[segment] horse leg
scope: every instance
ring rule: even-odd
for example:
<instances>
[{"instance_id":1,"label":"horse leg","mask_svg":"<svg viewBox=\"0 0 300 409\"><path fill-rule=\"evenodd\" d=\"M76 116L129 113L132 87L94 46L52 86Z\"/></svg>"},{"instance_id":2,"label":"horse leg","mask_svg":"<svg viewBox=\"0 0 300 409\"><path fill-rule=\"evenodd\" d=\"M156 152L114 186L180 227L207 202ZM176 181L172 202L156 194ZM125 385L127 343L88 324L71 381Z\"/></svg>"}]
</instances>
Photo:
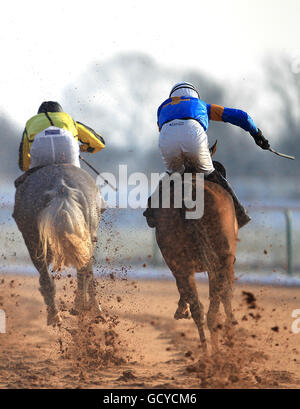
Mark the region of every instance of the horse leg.
<instances>
[{"instance_id":1,"label":"horse leg","mask_svg":"<svg viewBox=\"0 0 300 409\"><path fill-rule=\"evenodd\" d=\"M93 313L100 314L101 308L96 298L96 291L94 278L93 273L93 257L86 267L81 270L77 271L77 291L75 299L75 309L77 312L81 312L85 310L89 310Z\"/></svg>"},{"instance_id":2,"label":"horse leg","mask_svg":"<svg viewBox=\"0 0 300 409\"><path fill-rule=\"evenodd\" d=\"M96 290L96 283L94 278L92 266L91 267L89 274L89 283L88 287L89 301L89 308L92 314L94 314L97 316L99 316L102 310L101 306L97 300L96 295L97 295Z\"/></svg>"},{"instance_id":3,"label":"horse leg","mask_svg":"<svg viewBox=\"0 0 300 409\"><path fill-rule=\"evenodd\" d=\"M225 267L224 265L223 269L223 273L221 275L221 279L223 279L223 282L221 286L221 293L220 293L222 304L223 304L226 317L225 324L226 331L229 338L233 337L232 336L233 325L236 325L237 321L235 319L232 309L232 286L234 275L234 269L233 267L235 258L233 256L229 256L226 261Z\"/></svg>"},{"instance_id":4,"label":"horse leg","mask_svg":"<svg viewBox=\"0 0 300 409\"><path fill-rule=\"evenodd\" d=\"M215 353L218 351L218 322L217 318L219 309L220 302L220 298L218 288L218 283L216 282L215 275L209 273L209 294L210 302L208 311L207 316L207 323L211 336L212 352Z\"/></svg>"},{"instance_id":5,"label":"horse leg","mask_svg":"<svg viewBox=\"0 0 300 409\"><path fill-rule=\"evenodd\" d=\"M62 320L57 308L55 301L56 290L54 281L49 272L46 266L39 270L40 276L39 283L40 281L40 287L39 289L42 295L47 306L47 325L55 326L60 324Z\"/></svg>"},{"instance_id":6,"label":"horse leg","mask_svg":"<svg viewBox=\"0 0 300 409\"><path fill-rule=\"evenodd\" d=\"M60 324L62 320L57 308L55 301L56 288L55 283L48 269L48 267L45 261L41 259L38 255L37 249L39 249L39 244L34 245L34 240L29 241L25 239L25 243L27 247L32 261L35 267L39 272L40 275L39 280L40 286L39 290L43 297L45 303L47 307L47 325L55 326Z\"/></svg>"},{"instance_id":7,"label":"horse leg","mask_svg":"<svg viewBox=\"0 0 300 409\"><path fill-rule=\"evenodd\" d=\"M207 322L211 335L213 353L218 350L218 323L217 316L219 309L220 302L222 302L226 316L225 325L226 333L229 340L232 336L232 330L233 326L236 322L232 310L231 299L232 301L232 283L234 275L233 268L234 256L230 256L225 259L222 266L215 274L209 274L209 284L210 304L207 316Z\"/></svg>"},{"instance_id":8,"label":"horse leg","mask_svg":"<svg viewBox=\"0 0 300 409\"><path fill-rule=\"evenodd\" d=\"M181 275L175 275L177 287L180 294L180 300L181 306L185 306L189 305L192 317L198 329L198 330L203 351L206 353L207 349L207 345L205 337L204 328L204 309L202 304L200 303L193 273L192 274L180 276Z\"/></svg>"},{"instance_id":9,"label":"horse leg","mask_svg":"<svg viewBox=\"0 0 300 409\"><path fill-rule=\"evenodd\" d=\"M46 264L34 258L32 260L34 265L38 270L40 275L39 280L40 286L39 290L43 297L45 303L47 307L47 325L55 326L60 324L62 320L57 308L55 301L56 288L55 283L50 273Z\"/></svg>"},{"instance_id":10,"label":"horse leg","mask_svg":"<svg viewBox=\"0 0 300 409\"><path fill-rule=\"evenodd\" d=\"M82 269L77 271L77 289L75 299L75 310L78 314L82 312L88 308L87 296L88 282L88 276L86 272L86 269Z\"/></svg>"},{"instance_id":11,"label":"horse leg","mask_svg":"<svg viewBox=\"0 0 300 409\"><path fill-rule=\"evenodd\" d=\"M181 295L178 303L178 307L174 315L174 317L176 320L183 319L189 319L191 318L191 314L189 304L188 305L182 296Z\"/></svg>"}]
</instances>

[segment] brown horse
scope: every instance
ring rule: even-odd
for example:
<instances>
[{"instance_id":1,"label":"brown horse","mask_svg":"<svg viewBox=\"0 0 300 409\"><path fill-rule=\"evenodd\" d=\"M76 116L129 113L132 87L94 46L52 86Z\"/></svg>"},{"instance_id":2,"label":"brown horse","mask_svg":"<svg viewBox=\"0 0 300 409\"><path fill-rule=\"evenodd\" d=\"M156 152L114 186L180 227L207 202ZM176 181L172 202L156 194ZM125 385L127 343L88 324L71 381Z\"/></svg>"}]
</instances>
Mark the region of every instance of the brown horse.
<instances>
[{"instance_id":1,"label":"brown horse","mask_svg":"<svg viewBox=\"0 0 300 409\"><path fill-rule=\"evenodd\" d=\"M199 300L194 275L198 272L208 272L210 305L207 315L207 324L210 332L213 352L217 351L218 339L218 330L220 326L217 319L220 303L224 305L226 316L225 328L230 332L235 321L232 310L231 302L232 298L232 286L234 278L234 267L238 229L233 202L231 197L222 187L215 183L204 181L204 216L199 219L186 219L182 210L177 208L157 209L155 213L156 223L156 237L158 245L165 260L175 277L177 286L180 296L177 309L174 316L175 319L186 319L192 317L197 326L203 351L207 352L207 345L204 330L204 311L203 306ZM194 179L194 188L196 183Z\"/></svg>"}]
</instances>

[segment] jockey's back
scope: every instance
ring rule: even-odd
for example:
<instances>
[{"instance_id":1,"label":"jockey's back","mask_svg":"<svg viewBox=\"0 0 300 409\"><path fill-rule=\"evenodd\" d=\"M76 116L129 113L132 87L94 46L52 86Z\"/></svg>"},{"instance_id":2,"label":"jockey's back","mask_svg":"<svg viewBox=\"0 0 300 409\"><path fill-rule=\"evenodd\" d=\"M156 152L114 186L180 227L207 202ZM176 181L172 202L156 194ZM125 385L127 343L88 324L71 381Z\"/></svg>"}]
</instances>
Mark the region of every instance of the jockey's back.
<instances>
[{"instance_id":1,"label":"jockey's back","mask_svg":"<svg viewBox=\"0 0 300 409\"><path fill-rule=\"evenodd\" d=\"M21 170L26 171L31 167L31 153L32 147L37 135L40 136L47 128L55 129L59 129L74 138L74 142L80 141L82 144L79 149L84 152L95 153L105 148L105 142L101 135L89 127L78 121L75 121L70 115L63 111L59 104L52 102L46 102L41 105L41 107L45 106L45 109L40 109L38 114L29 119L26 124L19 150L19 166ZM49 106L49 112L47 109Z\"/></svg>"},{"instance_id":2,"label":"jockey's back","mask_svg":"<svg viewBox=\"0 0 300 409\"><path fill-rule=\"evenodd\" d=\"M205 131L207 131L210 120L228 122L234 125L236 125L247 131L252 135L257 135L258 130L252 118L245 112L239 109L228 108L214 104L208 104L199 98L182 96L177 97L175 96L166 100L159 106L157 114L158 124L160 131L163 125L176 119L180 119L184 120L189 119L193 119L199 122Z\"/></svg>"},{"instance_id":3,"label":"jockey's back","mask_svg":"<svg viewBox=\"0 0 300 409\"><path fill-rule=\"evenodd\" d=\"M54 126L58 128L64 129L72 133L74 137L78 140L78 133L77 128L75 122L70 115L64 112L48 112L46 113L41 113L34 116L27 121L25 129L30 146L34 140L35 135L41 132L51 126Z\"/></svg>"}]
</instances>

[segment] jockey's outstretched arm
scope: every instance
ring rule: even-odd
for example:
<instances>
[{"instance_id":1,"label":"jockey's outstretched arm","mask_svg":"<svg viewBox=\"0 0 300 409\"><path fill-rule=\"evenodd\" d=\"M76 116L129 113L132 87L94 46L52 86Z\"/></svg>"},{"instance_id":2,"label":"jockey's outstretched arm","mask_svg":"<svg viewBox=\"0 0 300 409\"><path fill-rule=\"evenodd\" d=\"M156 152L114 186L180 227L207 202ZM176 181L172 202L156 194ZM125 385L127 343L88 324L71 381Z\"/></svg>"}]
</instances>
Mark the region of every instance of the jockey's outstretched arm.
<instances>
[{"instance_id":1,"label":"jockey's outstretched arm","mask_svg":"<svg viewBox=\"0 0 300 409\"><path fill-rule=\"evenodd\" d=\"M105 142L102 136L91 128L84 124L80 122L76 121L75 123L77 128L78 134L78 139L82 144L79 149L83 152L95 153L105 148Z\"/></svg>"},{"instance_id":2,"label":"jockey's outstretched arm","mask_svg":"<svg viewBox=\"0 0 300 409\"><path fill-rule=\"evenodd\" d=\"M208 104L207 106L208 116L210 120L227 122L234 125L238 126L251 134L255 141L258 146L265 150L269 149L270 146L268 140L265 139L260 129L256 125L251 117L245 112L241 110L237 109L228 108L221 106L213 104Z\"/></svg>"}]
</instances>

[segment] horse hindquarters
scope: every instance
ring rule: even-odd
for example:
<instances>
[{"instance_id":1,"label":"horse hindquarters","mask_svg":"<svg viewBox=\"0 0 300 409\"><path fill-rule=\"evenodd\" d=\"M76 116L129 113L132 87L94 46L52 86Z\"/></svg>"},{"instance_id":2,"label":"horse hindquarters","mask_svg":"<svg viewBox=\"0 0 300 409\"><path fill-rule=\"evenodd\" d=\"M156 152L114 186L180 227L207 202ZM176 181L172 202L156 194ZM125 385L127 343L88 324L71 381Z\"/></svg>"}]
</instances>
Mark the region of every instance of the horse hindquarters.
<instances>
[{"instance_id":1,"label":"horse hindquarters","mask_svg":"<svg viewBox=\"0 0 300 409\"><path fill-rule=\"evenodd\" d=\"M85 198L80 190L71 188L65 184L61 179L61 184L53 190L47 193L51 199L47 207L44 208L39 215L38 222L38 227L42 249L43 259L52 262L54 272L64 267L73 266L78 270L83 269L89 262L93 253L93 246L91 240L91 235L84 216L81 203Z\"/></svg>"},{"instance_id":2,"label":"horse hindquarters","mask_svg":"<svg viewBox=\"0 0 300 409\"><path fill-rule=\"evenodd\" d=\"M89 278L89 285L90 299L94 299L91 276L92 272L91 264L101 212L97 197L98 189L92 177L85 171L71 165L64 164L42 167L33 173L21 184L17 188L15 196L15 203L13 216L22 234L34 265L40 273L40 290L47 306L48 316L48 324L56 324L59 320L59 316L55 302L55 284L48 268L51 262L54 270L72 265L85 276Z\"/></svg>"}]
</instances>

